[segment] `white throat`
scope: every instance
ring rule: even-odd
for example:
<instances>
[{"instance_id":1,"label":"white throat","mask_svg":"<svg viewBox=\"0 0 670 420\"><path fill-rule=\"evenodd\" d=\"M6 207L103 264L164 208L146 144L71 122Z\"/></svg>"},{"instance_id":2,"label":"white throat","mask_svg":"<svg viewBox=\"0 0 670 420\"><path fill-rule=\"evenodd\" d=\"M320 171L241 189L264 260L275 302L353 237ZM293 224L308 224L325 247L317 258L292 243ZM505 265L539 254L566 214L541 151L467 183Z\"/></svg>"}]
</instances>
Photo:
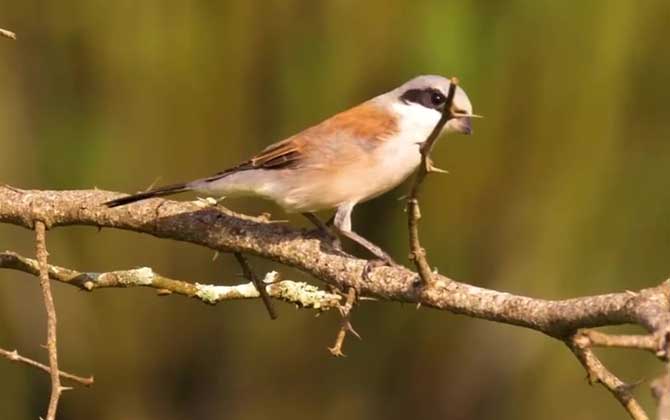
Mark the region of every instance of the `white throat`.
<instances>
[{"instance_id":1,"label":"white throat","mask_svg":"<svg viewBox=\"0 0 670 420\"><path fill-rule=\"evenodd\" d=\"M437 124L441 117L440 112L436 110L427 108L421 105L414 103L409 103L397 102L391 105L393 110L398 115L399 129L399 137L406 138L414 143L419 143L424 142Z\"/></svg>"}]
</instances>

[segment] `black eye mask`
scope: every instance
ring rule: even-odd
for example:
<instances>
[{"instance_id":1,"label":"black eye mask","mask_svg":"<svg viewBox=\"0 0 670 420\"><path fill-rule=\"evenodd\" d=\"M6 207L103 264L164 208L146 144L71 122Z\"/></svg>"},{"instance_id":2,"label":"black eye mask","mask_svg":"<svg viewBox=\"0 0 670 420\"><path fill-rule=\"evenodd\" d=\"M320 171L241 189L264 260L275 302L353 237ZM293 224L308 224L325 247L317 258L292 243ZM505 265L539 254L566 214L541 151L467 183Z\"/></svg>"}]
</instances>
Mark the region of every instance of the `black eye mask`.
<instances>
[{"instance_id":1,"label":"black eye mask","mask_svg":"<svg viewBox=\"0 0 670 420\"><path fill-rule=\"evenodd\" d=\"M446 98L442 92L437 89L431 88L427 88L425 89L411 89L405 92L400 98L403 102L407 103L411 102L416 103L430 109L441 110L446 101Z\"/></svg>"}]
</instances>

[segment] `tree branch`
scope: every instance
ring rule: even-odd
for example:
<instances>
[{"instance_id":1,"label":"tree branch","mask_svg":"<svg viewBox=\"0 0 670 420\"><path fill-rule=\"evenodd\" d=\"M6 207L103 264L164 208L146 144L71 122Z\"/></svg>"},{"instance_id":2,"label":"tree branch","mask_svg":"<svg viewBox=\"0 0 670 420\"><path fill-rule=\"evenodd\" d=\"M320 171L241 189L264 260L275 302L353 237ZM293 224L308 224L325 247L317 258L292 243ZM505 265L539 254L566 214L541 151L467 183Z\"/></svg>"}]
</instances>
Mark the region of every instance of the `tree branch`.
<instances>
[{"instance_id":1,"label":"tree branch","mask_svg":"<svg viewBox=\"0 0 670 420\"><path fill-rule=\"evenodd\" d=\"M660 357L665 357L665 351L659 351L660 345L658 342L658 337L651 335L614 335L592 330L582 330L574 338L581 341L583 346L594 347L603 347L626 348L644 350L650 351Z\"/></svg>"},{"instance_id":2,"label":"tree branch","mask_svg":"<svg viewBox=\"0 0 670 420\"><path fill-rule=\"evenodd\" d=\"M243 270L243 274L247 279L251 281L259 293L262 301L268 313L269 317L273 320L277 319L277 315L263 282L259 280L243 254L237 252L233 254Z\"/></svg>"},{"instance_id":3,"label":"tree branch","mask_svg":"<svg viewBox=\"0 0 670 420\"><path fill-rule=\"evenodd\" d=\"M340 357L345 356L342 349L347 333L351 333L359 339L361 339L360 335L354 330L351 324L351 312L356 301L356 289L350 288L347 294L345 303L339 308L342 319L340 328L333 346L328 349L333 356Z\"/></svg>"},{"instance_id":4,"label":"tree branch","mask_svg":"<svg viewBox=\"0 0 670 420\"><path fill-rule=\"evenodd\" d=\"M418 226L421 215L418 199L421 186L426 176L431 172L443 172L442 170L438 170L434 167L430 158L430 154L437 139L440 135L444 126L449 120L453 118L452 107L453 101L458 83L458 78L452 78L449 90L440 119L420 149L421 155L421 162L415 176L407 201L408 225L410 255L410 259L415 265L422 280L425 285L433 285L434 281L431 269L426 257L426 252L420 243Z\"/></svg>"},{"instance_id":5,"label":"tree branch","mask_svg":"<svg viewBox=\"0 0 670 420\"><path fill-rule=\"evenodd\" d=\"M20 355L17 350L10 351L0 348L0 356L4 357L13 362L25 364L50 374L51 372L50 367L38 362ZM88 387L94 383L94 379L93 376L83 377L62 371L57 372L61 378L73 381Z\"/></svg>"},{"instance_id":6,"label":"tree branch","mask_svg":"<svg viewBox=\"0 0 670 420\"><path fill-rule=\"evenodd\" d=\"M215 304L226 300L249 299L259 298L260 294L253 283L248 283L230 286L201 284L172 279L161 275L146 267L128 270L99 273L78 271L49 264L49 277L54 280L77 287L86 291L90 291L101 288L147 287L156 289L160 295L176 294L197 299L208 304ZM326 292L306 283L280 279L279 273L273 271L267 274L262 281L269 296L275 299L287 302L302 308L312 308L323 312L338 307L341 297L337 294ZM19 255L11 251L0 252L0 268L12 269L35 275L40 275L37 261Z\"/></svg>"},{"instance_id":7,"label":"tree branch","mask_svg":"<svg viewBox=\"0 0 670 420\"><path fill-rule=\"evenodd\" d=\"M652 382L651 386L652 394L658 401L658 405L657 420L670 420L670 367L666 366L666 371L663 375Z\"/></svg>"},{"instance_id":8,"label":"tree branch","mask_svg":"<svg viewBox=\"0 0 670 420\"><path fill-rule=\"evenodd\" d=\"M46 245L46 227L44 222L38 219L35 223L36 243L36 253L38 265L40 283L42 290L45 308L47 313L47 347L49 358L49 365L51 380L51 393L46 420L55 420L60 396L64 389L61 385L58 364L57 337L57 320L54 302L51 291L50 281L48 273L48 253Z\"/></svg>"},{"instance_id":9,"label":"tree branch","mask_svg":"<svg viewBox=\"0 0 670 420\"><path fill-rule=\"evenodd\" d=\"M0 36L3 37L9 38L15 40L16 40L16 34L13 32L0 28Z\"/></svg>"},{"instance_id":10,"label":"tree branch","mask_svg":"<svg viewBox=\"0 0 670 420\"><path fill-rule=\"evenodd\" d=\"M541 332L562 341L568 340L570 348L591 373L599 363L589 348L578 348L571 340L579 329L622 324L638 324L651 333L642 346L663 358L667 357L668 338L670 334L670 281L635 292L629 291L561 300L538 299L472 286L432 272L432 284L421 282L418 274L403 267L376 267L366 276L361 276L367 261L343 254L304 231L259 217L241 215L219 206L211 206L201 202L178 202L160 199L154 199L115 209L109 209L100 204L118 196L118 193L96 190L64 191L32 191L0 186L0 223L7 223L32 229L36 226L34 220L43 220L48 227L81 225L128 230L200 245L217 251L247 253L267 258L302 270L340 290L356 289L358 297L414 303L467 316L520 326ZM601 370L598 379L620 400L631 414L640 406L622 392L620 379ZM604 345L605 341L595 337L594 345Z\"/></svg>"},{"instance_id":11,"label":"tree branch","mask_svg":"<svg viewBox=\"0 0 670 420\"><path fill-rule=\"evenodd\" d=\"M650 330L661 329L669 325L670 312L670 281L635 293L623 292L561 300L536 299L473 286L438 275L432 287L417 287L417 274L403 267L376 267L365 279L361 274L366 265L366 260L339 253L305 231L259 218L237 214L225 208L208 206L198 202L182 202L154 199L119 208L109 209L99 204L114 198L119 194L97 190L59 191L26 191L0 186L0 223L7 223L32 229L34 225L31 214L39 214L51 227L77 225L116 228L192 243L223 252L242 252L256 255L298 268L341 290L356 288L361 296L371 296L386 300L414 303L463 315L521 326L561 338L579 329L628 323L639 324Z\"/></svg>"},{"instance_id":12,"label":"tree branch","mask_svg":"<svg viewBox=\"0 0 670 420\"><path fill-rule=\"evenodd\" d=\"M648 416L637 401L633 396L631 391L634 385L625 383L606 368L593 352L591 348L591 342L587 339L585 335L577 334L572 337L567 338L565 342L583 366L587 372L589 383L594 383L599 382L615 397L634 420L649 420Z\"/></svg>"}]
</instances>

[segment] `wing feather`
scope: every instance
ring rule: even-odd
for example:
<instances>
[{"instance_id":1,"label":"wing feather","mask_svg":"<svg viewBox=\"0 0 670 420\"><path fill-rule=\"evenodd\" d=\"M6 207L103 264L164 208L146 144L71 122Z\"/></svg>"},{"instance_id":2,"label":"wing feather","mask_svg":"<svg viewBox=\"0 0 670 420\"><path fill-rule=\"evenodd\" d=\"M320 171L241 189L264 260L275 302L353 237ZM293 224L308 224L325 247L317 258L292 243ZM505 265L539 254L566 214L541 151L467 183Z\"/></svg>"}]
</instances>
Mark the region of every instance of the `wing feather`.
<instances>
[{"instance_id":1,"label":"wing feather","mask_svg":"<svg viewBox=\"0 0 670 420\"><path fill-rule=\"evenodd\" d=\"M205 179L205 181L214 181L235 172L256 169L281 169L294 167L300 165L311 154L316 150L315 143L323 142L330 138L348 138L354 141L352 145L363 150L373 148L388 138L397 128L395 117L390 115L377 105L369 101L334 116L289 138L271 145L250 159L236 166Z\"/></svg>"}]
</instances>

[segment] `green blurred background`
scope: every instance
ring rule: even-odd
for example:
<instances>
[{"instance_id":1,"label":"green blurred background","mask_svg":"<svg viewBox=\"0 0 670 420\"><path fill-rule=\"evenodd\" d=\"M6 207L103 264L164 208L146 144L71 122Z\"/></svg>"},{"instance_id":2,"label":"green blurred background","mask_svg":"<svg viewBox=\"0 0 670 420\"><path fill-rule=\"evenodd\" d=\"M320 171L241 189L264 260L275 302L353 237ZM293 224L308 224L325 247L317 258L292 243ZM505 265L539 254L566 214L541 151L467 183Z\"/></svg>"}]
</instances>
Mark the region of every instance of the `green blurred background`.
<instances>
[{"instance_id":1,"label":"green blurred background","mask_svg":"<svg viewBox=\"0 0 670 420\"><path fill-rule=\"evenodd\" d=\"M16 31L20 41L0 40L0 182L23 188L57 189L98 188L129 192L142 190L154 182L167 183L205 176L234 164L264 147L332 114L396 86L417 74L457 75L483 120L476 120L474 136L444 138L435 150L435 161L451 174L430 177L424 189L422 234L432 263L448 276L482 286L539 297L560 298L651 286L670 274L670 121L669 65L670 4L667 0L565 1L238 1L84 0L59 2L1 0L0 27ZM356 310L353 323L365 340L347 340L347 358L336 359L327 354L340 322L334 312L320 316L280 304L280 320L271 322L259 301L226 303L213 307L178 297L157 298L151 290L108 290L87 294L57 283L54 293L59 314L60 361L66 370L97 376L94 387L67 392L62 399L60 419L401 419L624 419L626 414L603 388L588 386L583 369L564 346L537 333L406 305L367 303ZM98 272L147 265L166 275L194 282L239 283L235 259L225 255L213 263L211 250L124 232L84 228L55 229L48 237L52 263ZM37 280L26 275L0 271L0 346L44 361L45 319ZM0 410L2 419L34 419L46 410L49 384L47 375L0 360ZM356 209L354 227L404 262L408 252L401 188ZM602 352L605 361L626 380L652 379L662 366L646 353ZM33 255L33 237L27 230L0 225L0 248ZM228 207L253 214L269 211L277 218L286 218L274 205L256 200L230 200ZM296 271L253 258L257 271L279 269L287 278L312 280ZM637 393L646 406L653 406L646 382Z\"/></svg>"}]
</instances>

